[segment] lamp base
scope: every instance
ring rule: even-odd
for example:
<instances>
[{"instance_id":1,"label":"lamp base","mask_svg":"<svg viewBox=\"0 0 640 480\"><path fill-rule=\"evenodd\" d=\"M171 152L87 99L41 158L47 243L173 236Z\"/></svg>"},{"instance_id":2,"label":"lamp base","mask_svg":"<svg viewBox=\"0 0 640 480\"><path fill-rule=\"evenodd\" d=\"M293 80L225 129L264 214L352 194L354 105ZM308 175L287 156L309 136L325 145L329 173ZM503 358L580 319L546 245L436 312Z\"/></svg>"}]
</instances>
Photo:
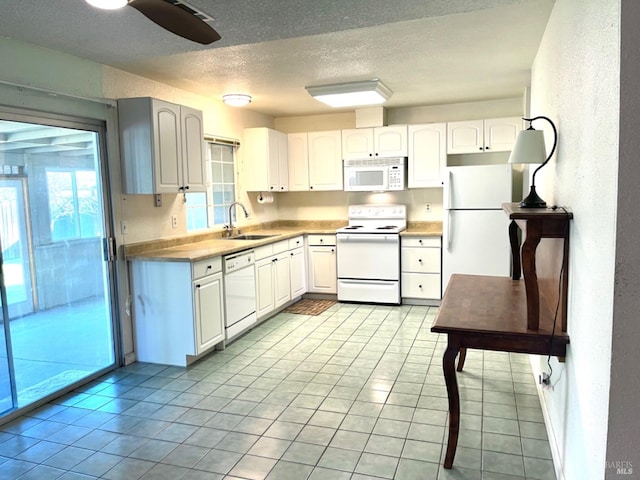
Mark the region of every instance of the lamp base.
<instances>
[{"instance_id":1,"label":"lamp base","mask_svg":"<svg viewBox=\"0 0 640 480\"><path fill-rule=\"evenodd\" d=\"M530 193L526 198L521 201L520 206L522 208L546 208L546 202L538 196L534 184L530 188Z\"/></svg>"}]
</instances>

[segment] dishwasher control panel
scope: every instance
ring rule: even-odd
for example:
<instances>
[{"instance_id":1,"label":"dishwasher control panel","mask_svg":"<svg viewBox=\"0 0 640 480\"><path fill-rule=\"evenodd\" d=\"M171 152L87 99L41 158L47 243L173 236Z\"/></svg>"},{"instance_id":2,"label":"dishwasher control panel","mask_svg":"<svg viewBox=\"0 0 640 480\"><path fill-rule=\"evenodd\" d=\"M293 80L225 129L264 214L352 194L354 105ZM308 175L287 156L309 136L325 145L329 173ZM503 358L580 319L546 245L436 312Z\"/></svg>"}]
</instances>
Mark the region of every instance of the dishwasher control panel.
<instances>
[{"instance_id":1,"label":"dishwasher control panel","mask_svg":"<svg viewBox=\"0 0 640 480\"><path fill-rule=\"evenodd\" d=\"M254 250L246 251L224 257L224 269L225 273L229 273L252 265L255 263L255 259Z\"/></svg>"}]
</instances>

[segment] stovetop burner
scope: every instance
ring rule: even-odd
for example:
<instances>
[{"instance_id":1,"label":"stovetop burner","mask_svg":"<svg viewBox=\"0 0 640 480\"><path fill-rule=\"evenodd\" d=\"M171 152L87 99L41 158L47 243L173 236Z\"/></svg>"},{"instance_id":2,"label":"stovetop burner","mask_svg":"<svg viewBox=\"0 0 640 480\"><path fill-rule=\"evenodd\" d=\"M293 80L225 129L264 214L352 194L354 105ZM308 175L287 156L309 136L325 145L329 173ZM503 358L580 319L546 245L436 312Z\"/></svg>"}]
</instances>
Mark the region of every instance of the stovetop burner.
<instances>
[{"instance_id":1,"label":"stovetop burner","mask_svg":"<svg viewBox=\"0 0 640 480\"><path fill-rule=\"evenodd\" d=\"M337 233L364 234L377 234L394 235L406 229L406 207L403 205L368 204L366 205L355 205L349 206L348 213L349 221L348 225L337 230Z\"/></svg>"}]
</instances>

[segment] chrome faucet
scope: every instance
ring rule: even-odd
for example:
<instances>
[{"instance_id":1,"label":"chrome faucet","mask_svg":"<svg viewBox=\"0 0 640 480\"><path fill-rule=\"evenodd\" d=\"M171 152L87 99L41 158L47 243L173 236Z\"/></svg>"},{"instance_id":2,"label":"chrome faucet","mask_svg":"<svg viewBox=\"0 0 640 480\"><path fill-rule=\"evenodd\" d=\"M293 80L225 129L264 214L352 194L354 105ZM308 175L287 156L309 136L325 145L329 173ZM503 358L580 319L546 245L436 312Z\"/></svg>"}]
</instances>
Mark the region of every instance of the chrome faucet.
<instances>
[{"instance_id":1,"label":"chrome faucet","mask_svg":"<svg viewBox=\"0 0 640 480\"><path fill-rule=\"evenodd\" d=\"M226 234L230 237L233 236L233 231L234 229L232 219L232 210L233 206L238 205L242 208L243 211L246 219L247 218L249 217L249 213L245 207L242 203L235 201L237 202L232 202L229 206L229 219L228 234Z\"/></svg>"}]
</instances>

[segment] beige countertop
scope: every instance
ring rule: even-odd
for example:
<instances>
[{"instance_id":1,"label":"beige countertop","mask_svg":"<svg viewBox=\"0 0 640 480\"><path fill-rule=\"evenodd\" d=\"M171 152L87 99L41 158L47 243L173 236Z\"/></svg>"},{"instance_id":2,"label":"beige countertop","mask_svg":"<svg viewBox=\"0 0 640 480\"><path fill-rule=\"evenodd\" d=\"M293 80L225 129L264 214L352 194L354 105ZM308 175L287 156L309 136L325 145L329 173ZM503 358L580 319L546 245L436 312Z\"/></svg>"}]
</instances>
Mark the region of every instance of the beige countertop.
<instances>
[{"instance_id":1,"label":"beige countertop","mask_svg":"<svg viewBox=\"0 0 640 480\"><path fill-rule=\"evenodd\" d=\"M149 261L196 261L212 257L230 254L284 240L305 234L334 234L336 229L346 225L346 222L278 222L277 225L264 225L257 228L242 228L242 234L249 234L270 235L270 237L256 240L235 240L221 237L221 232L190 235L191 236L164 239L125 245L124 250L126 259L130 261L142 260Z\"/></svg>"},{"instance_id":2,"label":"beige countertop","mask_svg":"<svg viewBox=\"0 0 640 480\"><path fill-rule=\"evenodd\" d=\"M399 234L402 236L442 236L442 222L408 222L407 229Z\"/></svg>"},{"instance_id":3,"label":"beige countertop","mask_svg":"<svg viewBox=\"0 0 640 480\"><path fill-rule=\"evenodd\" d=\"M164 239L127 245L124 248L126 259L132 261L140 260L149 261L197 261L212 257L226 255L284 240L305 234L334 234L336 229L346 225L344 221L298 222L291 221L262 225L257 227L242 229L242 233L249 234L270 235L270 237L256 240L235 240L221 237L220 232L190 235L191 236ZM442 234L442 222L426 222L414 223L410 222L407 229L400 235L407 236L438 236Z\"/></svg>"}]
</instances>

